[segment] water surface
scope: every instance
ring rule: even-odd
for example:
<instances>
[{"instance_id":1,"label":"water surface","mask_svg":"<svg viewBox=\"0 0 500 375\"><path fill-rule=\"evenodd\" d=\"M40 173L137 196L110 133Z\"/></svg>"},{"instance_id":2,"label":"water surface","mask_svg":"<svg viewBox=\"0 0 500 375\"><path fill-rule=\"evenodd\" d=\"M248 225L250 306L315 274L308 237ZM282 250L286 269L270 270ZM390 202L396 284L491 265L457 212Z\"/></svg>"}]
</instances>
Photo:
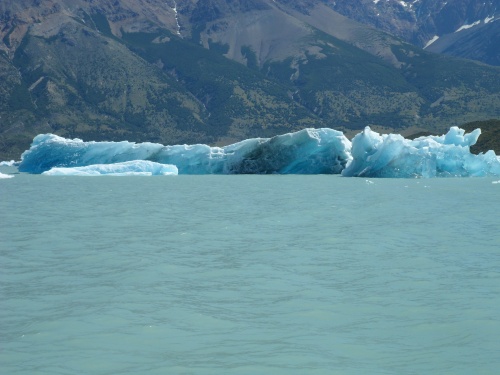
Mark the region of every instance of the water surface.
<instances>
[{"instance_id":1,"label":"water surface","mask_svg":"<svg viewBox=\"0 0 500 375\"><path fill-rule=\"evenodd\" d=\"M149 177L53 177L22 174L0 182L0 367L5 374L438 374L496 374L500 365L500 223L499 218L500 186L485 178L411 180L342 178L338 176L187 176Z\"/></svg>"}]
</instances>

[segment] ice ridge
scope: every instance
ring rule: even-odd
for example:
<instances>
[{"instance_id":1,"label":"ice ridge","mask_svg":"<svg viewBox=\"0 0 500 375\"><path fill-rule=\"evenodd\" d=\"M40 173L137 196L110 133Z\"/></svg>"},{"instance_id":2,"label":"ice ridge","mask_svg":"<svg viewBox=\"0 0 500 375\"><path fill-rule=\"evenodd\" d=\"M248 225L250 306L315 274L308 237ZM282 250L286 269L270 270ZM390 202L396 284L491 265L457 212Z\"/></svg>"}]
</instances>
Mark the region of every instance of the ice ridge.
<instances>
[{"instance_id":1,"label":"ice ridge","mask_svg":"<svg viewBox=\"0 0 500 375\"><path fill-rule=\"evenodd\" d=\"M427 136L410 140L396 134L380 135L368 127L352 139L352 160L342 172L342 176L407 178L416 177L459 177L492 176L500 175L500 162L493 151L477 155L470 153L470 147L476 143L481 131L477 129L467 135L463 129L452 127L447 134L440 136Z\"/></svg>"},{"instance_id":2,"label":"ice ridge","mask_svg":"<svg viewBox=\"0 0 500 375\"><path fill-rule=\"evenodd\" d=\"M272 173L287 174L329 174L340 173L351 159L351 142L340 132L332 129L324 128L322 129L307 129L270 138L258 138L250 139L224 147L212 147L202 144L165 146L157 143L109 142L85 142L79 139L67 139L51 134L38 135L34 139L30 149L21 154L20 172L41 173L56 167L72 168L98 164L110 164L135 160L145 160L177 166L179 174L268 174Z\"/></svg>"},{"instance_id":3,"label":"ice ridge","mask_svg":"<svg viewBox=\"0 0 500 375\"><path fill-rule=\"evenodd\" d=\"M5 174L0 172L0 179L5 179L12 178L15 176L13 175Z\"/></svg>"},{"instance_id":4,"label":"ice ridge","mask_svg":"<svg viewBox=\"0 0 500 375\"><path fill-rule=\"evenodd\" d=\"M157 143L109 142L85 142L79 139L67 139L51 134L38 135L34 139L30 149L21 154L20 172L41 173L57 168L71 168L98 165L102 174L103 166L140 160L176 166L179 174L341 174L346 177L389 177L394 178L500 176L500 158L492 151L477 155L470 153L470 146L474 145L481 133L480 128L466 135L463 129L452 127L445 135L421 137L412 141L396 134L380 134L367 127L350 141L341 132L331 129L307 129L270 138L254 138L223 147L212 147L202 144L165 146ZM142 171L137 169L129 172L139 173L150 172L147 168ZM55 170L47 174L64 173Z\"/></svg>"},{"instance_id":5,"label":"ice ridge","mask_svg":"<svg viewBox=\"0 0 500 375\"><path fill-rule=\"evenodd\" d=\"M177 167L173 165L163 164L142 160L137 160L120 163L106 164L97 164L81 167L66 168L64 167L55 167L42 173L43 175L60 176L134 176L156 176L177 175L178 171Z\"/></svg>"}]
</instances>

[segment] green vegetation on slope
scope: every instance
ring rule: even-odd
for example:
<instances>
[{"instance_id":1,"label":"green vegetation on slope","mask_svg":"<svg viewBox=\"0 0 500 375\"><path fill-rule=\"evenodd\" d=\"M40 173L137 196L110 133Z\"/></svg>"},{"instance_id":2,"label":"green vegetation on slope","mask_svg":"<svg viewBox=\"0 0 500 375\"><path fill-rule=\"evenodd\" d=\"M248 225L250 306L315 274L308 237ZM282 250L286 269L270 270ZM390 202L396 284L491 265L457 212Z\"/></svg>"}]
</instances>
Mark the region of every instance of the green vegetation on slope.
<instances>
[{"instance_id":1,"label":"green vegetation on slope","mask_svg":"<svg viewBox=\"0 0 500 375\"><path fill-rule=\"evenodd\" d=\"M8 120L13 116L22 125L23 131L11 132L1 129L0 142L9 142L5 156L19 157L19 150L27 149L34 135L43 132L52 132L69 137L79 137L87 140L126 139L137 141L152 141L169 143L190 142L203 139L214 140L204 123L208 113L198 101L182 86L155 66L134 55L121 43L75 24L70 24L54 37L44 38L27 35L11 63L7 61L3 63L16 73L17 83L10 89L9 98L0 109L0 117ZM12 150L12 142L21 144Z\"/></svg>"},{"instance_id":2,"label":"green vegetation on slope","mask_svg":"<svg viewBox=\"0 0 500 375\"><path fill-rule=\"evenodd\" d=\"M351 129L361 129L367 125L382 125L397 128L414 125L419 112L421 100L413 87L391 66L379 59L346 43L318 31L311 45L316 47L316 53L306 53L304 57L295 61L289 60L268 63L263 70L273 77L283 82L287 79L294 93L294 98L333 127L343 127Z\"/></svg>"},{"instance_id":3,"label":"green vegetation on slope","mask_svg":"<svg viewBox=\"0 0 500 375\"><path fill-rule=\"evenodd\" d=\"M293 101L289 95L289 86L266 78L263 74L226 58L219 53L221 47L207 50L192 42L186 41L166 31L156 34L137 33L124 35L124 39L133 51L148 61L160 65L165 72L177 80L203 104L210 114L207 122L212 134L218 137L231 136L235 139L244 137L272 135L309 126L325 125L312 113L306 110L298 103Z\"/></svg>"},{"instance_id":4,"label":"green vegetation on slope","mask_svg":"<svg viewBox=\"0 0 500 375\"><path fill-rule=\"evenodd\" d=\"M419 93L424 102L419 115L429 128L444 131L451 126L457 126L464 123L476 120L483 120L494 117L500 117L500 67L490 67L467 60L453 59L440 55L428 53L409 45L393 47L394 53L403 64L401 71L408 83L414 86Z\"/></svg>"},{"instance_id":5,"label":"green vegetation on slope","mask_svg":"<svg viewBox=\"0 0 500 375\"><path fill-rule=\"evenodd\" d=\"M252 137L265 137L311 127L328 127L353 132L367 125L384 127L389 131L399 132L409 127L444 132L450 126L472 121L500 117L499 68L489 67L471 62L434 55L405 44L392 46L393 51L400 63L398 67L322 32L314 31L297 41L299 48L294 55L282 60L268 60L259 66L256 52L249 46L242 46L240 51L246 60L246 65L227 59L228 46L208 40L208 50L194 40L185 39L159 28L149 33L123 33L121 38L112 35L109 22L103 14L83 12L82 17L65 19L56 32L45 38L28 32L12 60L0 53L0 159L17 158L36 134L51 132L68 137L77 137L87 140L112 140L151 141L167 144L184 143L229 143Z\"/></svg>"}]
</instances>

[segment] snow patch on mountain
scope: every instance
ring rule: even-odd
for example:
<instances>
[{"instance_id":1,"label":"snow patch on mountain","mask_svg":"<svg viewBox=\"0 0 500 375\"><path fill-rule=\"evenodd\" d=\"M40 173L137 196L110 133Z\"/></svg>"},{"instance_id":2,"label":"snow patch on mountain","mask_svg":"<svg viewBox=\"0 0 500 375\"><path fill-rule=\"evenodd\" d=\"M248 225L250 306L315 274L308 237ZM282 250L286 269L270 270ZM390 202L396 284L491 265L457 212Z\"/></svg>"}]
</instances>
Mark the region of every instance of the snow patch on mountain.
<instances>
[{"instance_id":1,"label":"snow patch on mountain","mask_svg":"<svg viewBox=\"0 0 500 375\"><path fill-rule=\"evenodd\" d=\"M466 24L462 26L454 32L459 32L463 30L465 30L471 28L480 24L482 22L479 20L471 24Z\"/></svg>"},{"instance_id":2,"label":"snow patch on mountain","mask_svg":"<svg viewBox=\"0 0 500 375\"><path fill-rule=\"evenodd\" d=\"M431 40L429 40L423 48L425 49L431 45L432 44L439 39L439 36L435 35Z\"/></svg>"},{"instance_id":3,"label":"snow patch on mountain","mask_svg":"<svg viewBox=\"0 0 500 375\"><path fill-rule=\"evenodd\" d=\"M175 16L176 24L177 28L177 32L176 30L177 35L181 36L180 28L181 29L179 22L179 17L177 7L177 2L174 0L174 7L172 8L174 12Z\"/></svg>"}]
</instances>

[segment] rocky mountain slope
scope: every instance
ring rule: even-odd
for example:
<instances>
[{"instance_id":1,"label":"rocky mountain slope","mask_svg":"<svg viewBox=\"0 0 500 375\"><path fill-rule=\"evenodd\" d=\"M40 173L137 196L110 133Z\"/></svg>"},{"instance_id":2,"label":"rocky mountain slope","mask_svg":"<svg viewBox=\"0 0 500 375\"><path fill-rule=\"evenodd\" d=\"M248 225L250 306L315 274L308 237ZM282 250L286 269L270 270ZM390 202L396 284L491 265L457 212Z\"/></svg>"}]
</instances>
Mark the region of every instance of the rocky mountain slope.
<instances>
[{"instance_id":1,"label":"rocky mountain slope","mask_svg":"<svg viewBox=\"0 0 500 375\"><path fill-rule=\"evenodd\" d=\"M500 9L500 0L413 0L409 1L389 0L353 0L351 1L329 1L325 2L333 9L352 19L388 32L422 48L435 52L448 54L454 56L478 60L489 64L500 65Z\"/></svg>"},{"instance_id":2,"label":"rocky mountain slope","mask_svg":"<svg viewBox=\"0 0 500 375\"><path fill-rule=\"evenodd\" d=\"M419 129L440 130L469 121L500 117L500 68L429 53L390 34L349 19L335 10L334 2L310 0L287 1L283 0L121 0L3 0L0 6L0 159L17 158L36 134L50 132L86 140L113 140L150 141L168 144L197 142L224 144L250 137L269 136L309 127L331 127L353 133L367 125L383 131L414 132Z\"/></svg>"}]
</instances>

